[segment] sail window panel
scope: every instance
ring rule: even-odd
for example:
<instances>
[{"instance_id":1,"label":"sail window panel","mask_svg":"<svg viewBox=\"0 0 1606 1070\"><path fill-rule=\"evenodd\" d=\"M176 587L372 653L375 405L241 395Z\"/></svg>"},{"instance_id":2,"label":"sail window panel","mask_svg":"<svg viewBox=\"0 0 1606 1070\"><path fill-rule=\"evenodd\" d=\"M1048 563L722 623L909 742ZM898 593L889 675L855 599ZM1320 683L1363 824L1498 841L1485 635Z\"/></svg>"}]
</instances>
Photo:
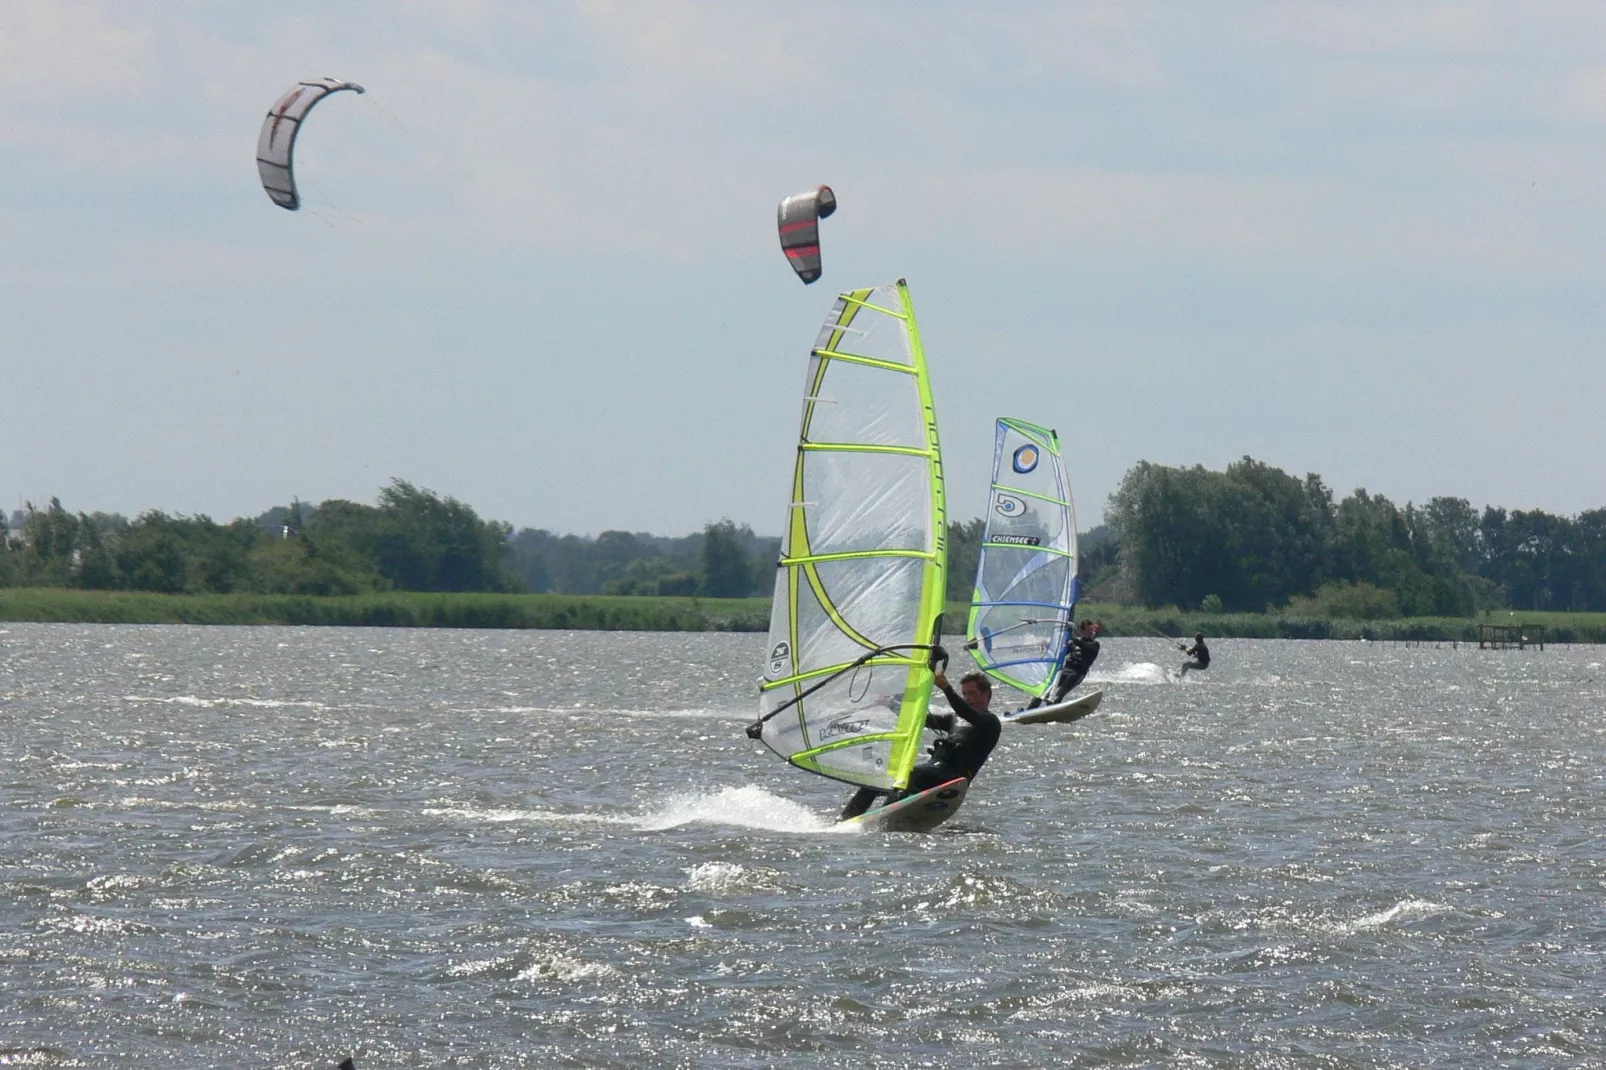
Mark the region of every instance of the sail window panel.
<instances>
[{"instance_id":1,"label":"sail window panel","mask_svg":"<svg viewBox=\"0 0 1606 1070\"><path fill-rule=\"evenodd\" d=\"M934 543L932 527L932 468L928 457L910 455L832 451L806 451L803 456L804 515L808 530L808 553L820 554L897 549L931 552ZM800 548L793 545L791 552L798 555Z\"/></svg>"},{"instance_id":2,"label":"sail window panel","mask_svg":"<svg viewBox=\"0 0 1606 1070\"><path fill-rule=\"evenodd\" d=\"M796 597L796 657L799 673L807 673L851 663L870 651L844 624L848 622L844 610L851 610L859 591L850 583L827 583L828 577L819 576L818 569L797 568L795 572L797 588Z\"/></svg>"},{"instance_id":3,"label":"sail window panel","mask_svg":"<svg viewBox=\"0 0 1606 1070\"><path fill-rule=\"evenodd\" d=\"M804 401L802 439L811 443L858 444L927 448L917 376L910 374L832 359L826 366L823 380L811 374L809 382L817 385L811 399Z\"/></svg>"},{"instance_id":4,"label":"sail window panel","mask_svg":"<svg viewBox=\"0 0 1606 1070\"><path fill-rule=\"evenodd\" d=\"M903 686L901 675L894 677L892 667L880 667L873 673L866 667L845 674L808 696L799 703L782 711L767 723L767 741L778 752L789 757L804 751L846 741L858 736L893 732L897 729ZM780 688L765 696L767 708L774 709L792 697L791 688ZM867 744L879 750L880 768L884 770L890 742ZM876 755L855 764L864 769L877 769Z\"/></svg>"},{"instance_id":5,"label":"sail window panel","mask_svg":"<svg viewBox=\"0 0 1606 1070\"><path fill-rule=\"evenodd\" d=\"M856 641L856 649L838 646L833 631L886 647L912 643L919 630L921 603L927 563L920 558L876 557L820 562L813 570L825 598L822 613L828 605L827 619L821 623L821 644L834 655L840 650L845 656L840 661L853 661L873 648ZM902 656L915 656L905 650L896 652ZM884 672L903 672L899 669L880 669Z\"/></svg>"},{"instance_id":6,"label":"sail window panel","mask_svg":"<svg viewBox=\"0 0 1606 1070\"><path fill-rule=\"evenodd\" d=\"M913 367L914 356L906 319L872 308L855 306L849 302L839 301L838 307L822 327L814 348L830 350ZM902 311L902 302L895 286L877 288L866 297L868 304L894 311ZM847 321L846 326L837 326L845 317Z\"/></svg>"},{"instance_id":7,"label":"sail window panel","mask_svg":"<svg viewBox=\"0 0 1606 1070\"><path fill-rule=\"evenodd\" d=\"M980 642L975 656L981 666L1005 666L1002 673L1007 682L1026 685L1025 690L1035 690L1047 684L1056 668L1065 637L1063 601L1069 583L1070 559L1056 554L990 547L980 572L978 601L1029 604L979 605L973 631Z\"/></svg>"},{"instance_id":8,"label":"sail window panel","mask_svg":"<svg viewBox=\"0 0 1606 1070\"><path fill-rule=\"evenodd\" d=\"M980 586L988 601L1034 602L1051 607L1062 605L1069 582L1070 559L1059 555L1025 550L991 547L983 564ZM1035 616L1052 616L1054 610L1050 609Z\"/></svg>"},{"instance_id":9,"label":"sail window panel","mask_svg":"<svg viewBox=\"0 0 1606 1070\"><path fill-rule=\"evenodd\" d=\"M996 678L1027 693L1042 694L1058 671L1058 649L1064 643L1060 629L1050 626L1024 628L988 635L984 631L982 644L975 653L976 663Z\"/></svg>"},{"instance_id":10,"label":"sail window panel","mask_svg":"<svg viewBox=\"0 0 1606 1070\"><path fill-rule=\"evenodd\" d=\"M861 558L786 569L778 587L770 634L771 654L783 642L791 654L784 664L765 667L772 680L791 673L822 672L790 686L777 687L761 693L762 712L781 711L766 723L765 742L778 753L788 757L855 736L896 731L902 695L912 670L908 664L851 665L876 648L864 643L911 644L918 630L926 563L916 558ZM883 783L891 750L890 743L877 742L832 752L819 758L825 774L858 783ZM921 658L924 652L902 649L882 656ZM816 684L822 686L785 709L779 709ZM846 670L832 678L831 669Z\"/></svg>"},{"instance_id":11,"label":"sail window panel","mask_svg":"<svg viewBox=\"0 0 1606 1070\"><path fill-rule=\"evenodd\" d=\"M1046 544L1069 550L1074 527L1069 488L1061 458L1039 439L1001 422L998 430L993 495L988 520L988 532L1042 537Z\"/></svg>"},{"instance_id":12,"label":"sail window panel","mask_svg":"<svg viewBox=\"0 0 1606 1070\"><path fill-rule=\"evenodd\" d=\"M858 558L817 564L811 574L798 568L796 662L799 674L852 663L881 645L911 644L918 628L925 564L918 558ZM873 669L878 673L904 673L903 667ZM899 651L899 655L910 656L908 651Z\"/></svg>"},{"instance_id":13,"label":"sail window panel","mask_svg":"<svg viewBox=\"0 0 1606 1070\"><path fill-rule=\"evenodd\" d=\"M996 542L1020 542L1024 545L1054 549L1069 552L1068 510L1065 506L1017 492L1013 487L994 488L986 528L986 540Z\"/></svg>"},{"instance_id":14,"label":"sail window panel","mask_svg":"<svg viewBox=\"0 0 1606 1070\"><path fill-rule=\"evenodd\" d=\"M878 787L891 787L887 771L893 743L887 740L873 740L857 746L840 747L819 755L815 760L825 775L850 782ZM827 729L836 726L856 727L865 718L861 707L824 723ZM875 729L867 727L857 734L891 729ZM824 742L833 742L840 738L853 738L849 736L835 736ZM892 713L884 707L878 707L883 712Z\"/></svg>"}]
</instances>

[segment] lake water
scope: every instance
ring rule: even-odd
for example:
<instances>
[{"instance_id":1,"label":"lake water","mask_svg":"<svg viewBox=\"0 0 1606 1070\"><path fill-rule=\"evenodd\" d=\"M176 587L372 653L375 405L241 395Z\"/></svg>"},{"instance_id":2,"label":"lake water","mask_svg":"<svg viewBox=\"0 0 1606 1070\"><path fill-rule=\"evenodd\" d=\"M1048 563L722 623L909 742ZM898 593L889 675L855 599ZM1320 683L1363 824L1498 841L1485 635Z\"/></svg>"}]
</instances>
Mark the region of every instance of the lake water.
<instances>
[{"instance_id":1,"label":"lake water","mask_svg":"<svg viewBox=\"0 0 1606 1070\"><path fill-rule=\"evenodd\" d=\"M1010 727L960 814L936 835L852 835L831 830L848 788L795 771L745 736L765 641L761 635L7 625L0 639L0 1066L143 1067L398 1067L1541 1067L1606 1065L1606 650L1585 646L1502 652L1352 643L1217 641L1208 674L1169 679L1181 655L1161 640L1108 640L1090 680L1107 693L1099 714L1071 726Z\"/></svg>"}]
</instances>

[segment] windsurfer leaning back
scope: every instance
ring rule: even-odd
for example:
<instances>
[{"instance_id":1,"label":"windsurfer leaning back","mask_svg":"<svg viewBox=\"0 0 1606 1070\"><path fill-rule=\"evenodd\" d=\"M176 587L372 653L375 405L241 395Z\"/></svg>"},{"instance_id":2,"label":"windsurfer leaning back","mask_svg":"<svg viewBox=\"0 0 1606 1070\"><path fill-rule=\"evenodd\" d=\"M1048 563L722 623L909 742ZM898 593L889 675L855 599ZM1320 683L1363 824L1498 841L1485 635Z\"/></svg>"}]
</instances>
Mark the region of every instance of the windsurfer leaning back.
<instances>
[{"instance_id":1,"label":"windsurfer leaning back","mask_svg":"<svg viewBox=\"0 0 1606 1070\"><path fill-rule=\"evenodd\" d=\"M1033 709L1043 705L1053 705L1063 701L1070 692L1084 680L1101 650L1096 636L1104 629L1103 622L1084 618L1080 626L1080 634L1067 637L1062 667L1053 685L1045 695L1034 699L1025 709Z\"/></svg>"},{"instance_id":2,"label":"windsurfer leaning back","mask_svg":"<svg viewBox=\"0 0 1606 1070\"><path fill-rule=\"evenodd\" d=\"M960 680L960 694L955 693L942 671L935 674L935 681L954 711L948 714L929 713L925 725L941 734L932 744L930 757L913 767L904 795L912 795L958 778L974 779L999 740L1002 722L989 709L992 696L990 681L982 672L966 673ZM845 820L862 815L884 791L865 786L852 795L840 817Z\"/></svg>"}]
</instances>

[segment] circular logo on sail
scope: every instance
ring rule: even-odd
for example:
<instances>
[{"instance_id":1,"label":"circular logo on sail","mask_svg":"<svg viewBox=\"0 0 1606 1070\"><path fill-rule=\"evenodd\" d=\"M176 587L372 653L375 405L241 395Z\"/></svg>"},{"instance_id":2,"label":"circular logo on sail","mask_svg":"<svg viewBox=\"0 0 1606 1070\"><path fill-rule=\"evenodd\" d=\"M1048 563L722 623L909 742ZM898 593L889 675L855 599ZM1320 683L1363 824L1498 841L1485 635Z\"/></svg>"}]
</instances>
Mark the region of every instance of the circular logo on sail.
<instances>
[{"instance_id":1,"label":"circular logo on sail","mask_svg":"<svg viewBox=\"0 0 1606 1070\"><path fill-rule=\"evenodd\" d=\"M1016 473L1024 474L1032 471L1037 467L1040 457L1040 451L1036 445L1028 443L1018 448L1013 455L1013 468Z\"/></svg>"},{"instance_id":2,"label":"circular logo on sail","mask_svg":"<svg viewBox=\"0 0 1606 1070\"><path fill-rule=\"evenodd\" d=\"M789 643L784 640L777 643L770 652L767 675L772 678L777 678L785 675L789 664L791 651Z\"/></svg>"},{"instance_id":3,"label":"circular logo on sail","mask_svg":"<svg viewBox=\"0 0 1606 1070\"><path fill-rule=\"evenodd\" d=\"M1007 518L1013 518L1021 516L1026 510L1026 504L1022 499L1009 495L1000 493L995 497L995 511L1000 515Z\"/></svg>"}]
</instances>

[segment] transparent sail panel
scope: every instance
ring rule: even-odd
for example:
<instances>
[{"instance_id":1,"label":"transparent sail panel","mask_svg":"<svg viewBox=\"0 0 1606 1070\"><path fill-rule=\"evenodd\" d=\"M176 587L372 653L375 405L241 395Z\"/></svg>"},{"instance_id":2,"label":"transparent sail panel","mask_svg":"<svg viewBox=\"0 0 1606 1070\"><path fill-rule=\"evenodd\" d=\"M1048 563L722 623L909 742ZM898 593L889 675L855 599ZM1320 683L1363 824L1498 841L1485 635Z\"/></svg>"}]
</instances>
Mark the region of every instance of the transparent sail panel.
<instances>
[{"instance_id":1,"label":"transparent sail panel","mask_svg":"<svg viewBox=\"0 0 1606 1070\"><path fill-rule=\"evenodd\" d=\"M856 444L926 449L926 431L921 416L918 376L911 374L889 374L885 368L817 357L812 359L824 373L810 376L810 383L818 380L817 387L806 400L802 441L816 444Z\"/></svg>"}]
</instances>

